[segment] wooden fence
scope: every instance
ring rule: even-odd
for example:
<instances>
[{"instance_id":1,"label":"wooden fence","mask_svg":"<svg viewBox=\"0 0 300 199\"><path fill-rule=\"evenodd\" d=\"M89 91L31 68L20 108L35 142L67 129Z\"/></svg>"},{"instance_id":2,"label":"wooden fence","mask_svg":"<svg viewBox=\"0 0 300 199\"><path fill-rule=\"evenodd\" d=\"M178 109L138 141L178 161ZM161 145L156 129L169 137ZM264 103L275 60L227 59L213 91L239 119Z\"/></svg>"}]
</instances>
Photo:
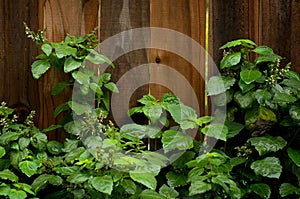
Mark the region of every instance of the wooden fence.
<instances>
[{"instance_id":1,"label":"wooden fence","mask_svg":"<svg viewBox=\"0 0 300 199\"><path fill-rule=\"evenodd\" d=\"M221 53L218 49L221 45L233 39L246 38L254 40L257 44L270 46L279 54L285 57L287 61L291 61L295 70L300 73L300 48L300 0L209 0L209 34L207 39L206 30L206 0L21 0L0 0L0 101L5 101L17 110L20 117L24 116L31 110L37 110L36 122L40 128L44 128L57 122L53 117L53 112L56 106L68 100L71 95L71 90L59 96L50 96L51 89L59 82L69 77L52 70L37 81L32 78L30 66L38 52L34 43L25 37L24 33L23 20L34 30L47 28L46 36L51 41L61 41L67 33L75 35L82 35L92 31L95 27L100 26L99 36L102 41L125 30L142 27L163 27L181 32L192 38L204 47L208 40L209 52L217 64L221 58ZM116 82L121 76L134 67L147 63L154 63L159 57L160 63L169 66L182 74L194 89L199 103L200 114L205 114L204 80L198 72L205 72L205 56L200 55L201 65L198 71L188 62L174 53L159 49L141 49L126 54L115 60L117 66L113 73L113 78ZM153 84L149 84L141 87L133 93L129 106L134 106L138 98L149 92L158 97L169 90L165 87ZM149 72L149 82L153 82L150 78L168 79L168 75L152 68ZM59 134L49 134L50 138L59 138ZM181 83L173 82L180 89ZM178 42L179 49L184 44Z\"/></svg>"}]
</instances>

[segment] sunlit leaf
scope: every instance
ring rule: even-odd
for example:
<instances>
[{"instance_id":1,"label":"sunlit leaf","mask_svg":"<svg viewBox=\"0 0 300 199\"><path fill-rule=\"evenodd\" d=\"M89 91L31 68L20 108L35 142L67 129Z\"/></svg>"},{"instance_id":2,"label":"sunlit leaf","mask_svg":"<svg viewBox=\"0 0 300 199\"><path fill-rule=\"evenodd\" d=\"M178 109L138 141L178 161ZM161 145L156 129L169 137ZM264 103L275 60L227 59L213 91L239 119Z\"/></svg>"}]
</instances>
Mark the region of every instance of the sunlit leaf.
<instances>
[{"instance_id":1,"label":"sunlit leaf","mask_svg":"<svg viewBox=\"0 0 300 199\"><path fill-rule=\"evenodd\" d=\"M300 167L300 151L295 149L289 148L287 149L288 155L295 164L299 167Z\"/></svg>"},{"instance_id":2,"label":"sunlit leaf","mask_svg":"<svg viewBox=\"0 0 300 199\"><path fill-rule=\"evenodd\" d=\"M241 70L240 76L243 81L247 84L249 84L260 78L262 74L260 71L256 70L243 70L242 72Z\"/></svg>"},{"instance_id":3,"label":"sunlit leaf","mask_svg":"<svg viewBox=\"0 0 300 199\"><path fill-rule=\"evenodd\" d=\"M153 175L149 173L141 173L132 171L131 170L129 174L132 179L137 182L140 183L150 189L155 190L157 185L157 182L154 176L155 175Z\"/></svg>"},{"instance_id":4,"label":"sunlit leaf","mask_svg":"<svg viewBox=\"0 0 300 199\"><path fill-rule=\"evenodd\" d=\"M269 197L270 199L271 192L271 188L266 184L262 183L258 183L256 184L251 184L250 187L252 191L253 191L262 198L268 199Z\"/></svg>"},{"instance_id":5,"label":"sunlit leaf","mask_svg":"<svg viewBox=\"0 0 300 199\"><path fill-rule=\"evenodd\" d=\"M27 160L20 162L19 165L20 170L27 176L30 177L35 174L37 173L38 166L36 162Z\"/></svg>"},{"instance_id":6,"label":"sunlit leaf","mask_svg":"<svg viewBox=\"0 0 300 199\"><path fill-rule=\"evenodd\" d=\"M287 143L282 137L278 136L274 137L267 135L266 136L260 137L254 137L249 139L250 142L252 146L254 146L261 156L271 152L276 152L279 150L283 149L286 145Z\"/></svg>"},{"instance_id":7,"label":"sunlit leaf","mask_svg":"<svg viewBox=\"0 0 300 199\"><path fill-rule=\"evenodd\" d=\"M92 186L98 191L99 191L106 194L111 195L113 188L113 180L111 176L100 176L98 177L94 177L91 181Z\"/></svg>"},{"instance_id":8,"label":"sunlit leaf","mask_svg":"<svg viewBox=\"0 0 300 199\"><path fill-rule=\"evenodd\" d=\"M281 184L281 185L279 189L279 192L281 197L285 197L291 195L295 193L300 193L300 188L298 188L293 185L289 183L285 183Z\"/></svg>"},{"instance_id":9,"label":"sunlit leaf","mask_svg":"<svg viewBox=\"0 0 300 199\"><path fill-rule=\"evenodd\" d=\"M229 68L238 64L241 60L242 56L241 52L235 52L230 54L223 57L223 58L220 63L220 69Z\"/></svg>"},{"instance_id":10,"label":"sunlit leaf","mask_svg":"<svg viewBox=\"0 0 300 199\"><path fill-rule=\"evenodd\" d=\"M261 160L258 160L252 163L251 166L251 167L257 175L261 175L265 177L271 178L275 178L279 179L280 176L282 171L282 167L278 158L276 157L268 157Z\"/></svg>"},{"instance_id":11,"label":"sunlit leaf","mask_svg":"<svg viewBox=\"0 0 300 199\"><path fill-rule=\"evenodd\" d=\"M51 66L48 60L37 60L32 63L31 68L32 74L35 79L39 79L50 67Z\"/></svg>"}]
</instances>

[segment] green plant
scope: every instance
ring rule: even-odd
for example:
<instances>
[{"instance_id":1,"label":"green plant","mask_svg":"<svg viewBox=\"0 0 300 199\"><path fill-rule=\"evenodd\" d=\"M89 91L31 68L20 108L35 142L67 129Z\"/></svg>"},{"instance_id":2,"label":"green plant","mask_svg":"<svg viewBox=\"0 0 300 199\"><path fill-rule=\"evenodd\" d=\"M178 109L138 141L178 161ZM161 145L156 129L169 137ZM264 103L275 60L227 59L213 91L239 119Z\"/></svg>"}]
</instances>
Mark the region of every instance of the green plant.
<instances>
[{"instance_id":1,"label":"green plant","mask_svg":"<svg viewBox=\"0 0 300 199\"><path fill-rule=\"evenodd\" d=\"M38 173L38 171L42 164L45 153L43 152L47 139L46 135L39 131L33 124L33 120L34 112L31 112L23 124L18 124L16 115L14 115L14 109L9 109L3 101L0 107L0 127L1 131L0 136L0 195L3 197L12 199L19 198L33 198L36 194L32 189L30 177Z\"/></svg>"},{"instance_id":2,"label":"green plant","mask_svg":"<svg viewBox=\"0 0 300 199\"><path fill-rule=\"evenodd\" d=\"M1 143L0 154L7 161L11 154L29 152L26 156L19 158L17 164L6 163L1 172L14 171L18 179L15 183L2 176L0 194L9 197L16 192L24 199L24 193L36 197L51 198L55 197L74 198L159 198L163 199L182 198L275 198L299 195L299 166L298 127L300 119L299 99L300 75L290 70L290 63L281 68L280 63L284 59L267 46L257 46L254 42L244 39L229 42L220 48L225 51L220 66L220 75L211 77L207 85L207 92L216 107L216 115L223 111L223 106L227 106L225 126L210 116L199 117L193 109L185 105L174 94L165 94L159 101L149 94L145 95L138 101L140 105L129 110L129 115L143 114L149 121L145 124L125 124L119 129L106 119L110 109L109 92L118 92L116 85L110 81L111 73L100 73L101 64L108 64L114 67L113 63L105 56L93 50L98 43L94 32L81 37L68 35L63 42L47 42L43 31L33 32L26 26L26 34L35 41L41 49L41 53L32 65L33 76L37 79L52 67L70 74L70 82L61 82L51 90L54 95L61 93L66 87L71 86L76 97L61 105L55 111L55 117L67 110L66 118L59 124L40 131L30 123L17 124L11 110L3 105L1 123L3 140L9 140ZM55 141L47 141L44 132L62 127L70 136L62 143ZM218 139L219 141L213 150L208 144L208 139ZM154 147L149 148L149 143L157 143ZM23 134L24 130L32 133ZM53 192L47 195L48 189Z\"/></svg>"},{"instance_id":3,"label":"green plant","mask_svg":"<svg viewBox=\"0 0 300 199\"><path fill-rule=\"evenodd\" d=\"M44 74L52 67L67 74L70 74L70 82L59 82L52 90L51 95L57 95L64 91L67 87L72 87L76 84L76 89L73 90L73 94L76 95L76 99L85 99L83 103L79 101L75 101L75 96L67 102L57 107L54 113L54 117L65 111L69 111L69 114L67 114L66 119L62 120L62 125L69 121L70 121L70 109L77 115L82 115L89 112L93 109L94 103L90 104L86 102L90 100L96 100L96 111L104 117L108 115L110 108L109 100L110 92L118 92L118 89L114 83L110 81L111 77L111 73L100 73L100 68L101 64L108 64L114 68L114 64L106 57L93 49L99 44L96 35L96 29L90 33L83 36L77 36L67 35L63 41L59 42L48 42L46 37L44 35L45 31L39 31L36 33L30 30L25 23L25 31L29 38L33 39L41 50L41 54L37 56L31 67L32 74L35 79L39 79Z\"/></svg>"},{"instance_id":4,"label":"green plant","mask_svg":"<svg viewBox=\"0 0 300 199\"><path fill-rule=\"evenodd\" d=\"M232 157L237 149L237 155L246 159L245 163L239 171L241 187L244 187L245 196L252 197L250 193L254 193L264 198L279 197L279 184L283 179L282 174L291 175L290 164L283 164L290 161L286 153L286 146L292 146L296 147L299 137L297 128L299 123L299 90L300 76L296 73L290 70L290 63L283 67L280 64L283 58L275 53L272 49L266 46L257 46L254 42L244 39L229 42L220 48L225 52L220 64L220 75L211 77L207 85L208 93L211 97L213 102L216 106L227 106L226 124L231 128L237 125L244 129L241 132L234 135L235 144L230 142L226 143L226 152ZM267 179L278 179L276 182Z\"/></svg>"}]
</instances>

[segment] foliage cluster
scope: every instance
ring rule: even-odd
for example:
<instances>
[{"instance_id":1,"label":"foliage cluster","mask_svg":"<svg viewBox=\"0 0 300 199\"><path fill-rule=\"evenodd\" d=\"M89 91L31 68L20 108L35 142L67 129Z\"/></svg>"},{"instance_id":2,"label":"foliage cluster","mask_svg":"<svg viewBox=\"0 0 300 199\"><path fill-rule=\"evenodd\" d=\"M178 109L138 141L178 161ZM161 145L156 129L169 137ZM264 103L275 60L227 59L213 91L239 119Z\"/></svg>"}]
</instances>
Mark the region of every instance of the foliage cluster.
<instances>
[{"instance_id":1,"label":"foliage cluster","mask_svg":"<svg viewBox=\"0 0 300 199\"><path fill-rule=\"evenodd\" d=\"M34 33L26 26L26 33L41 47L41 53L32 65L33 76L37 79L53 67L70 75L70 82L61 82L51 90L54 95L61 93L66 87L76 85L74 92L77 96L56 108L54 117L64 113L65 117L60 123L43 130L36 128L32 121L34 113L30 114L24 123L17 123L14 111L2 103L0 109L0 195L5 198L17 199L30 198L121 198L167 199L182 198L262 198L296 197L300 195L300 155L298 129L300 118L299 98L300 76L291 70L289 65L281 67L280 62L283 58L275 54L271 48L257 45L251 41L246 39L229 42L220 48L224 50L224 56L220 64L220 74L210 78L207 84L207 92L216 108L217 115L227 107L225 125L210 116L199 117L194 109L185 105L174 94L166 94L159 100L148 94L138 100L140 106L129 109L129 115L142 114L148 119L148 124L126 124L118 128L106 118L109 114L110 102L109 97L111 92L118 92L116 85L112 82L110 73L100 72L102 64L114 65L107 57L93 50L98 43L94 32L81 37L68 35L63 42L48 42L41 31ZM53 140L49 141L44 133L62 127L69 135L63 143ZM219 139L217 144L212 150L208 144L210 139ZM150 151L148 143L154 141L158 144L155 151ZM89 99L94 103L88 103L77 99ZM197 139L191 138L190 131L196 134Z\"/></svg>"}]
</instances>

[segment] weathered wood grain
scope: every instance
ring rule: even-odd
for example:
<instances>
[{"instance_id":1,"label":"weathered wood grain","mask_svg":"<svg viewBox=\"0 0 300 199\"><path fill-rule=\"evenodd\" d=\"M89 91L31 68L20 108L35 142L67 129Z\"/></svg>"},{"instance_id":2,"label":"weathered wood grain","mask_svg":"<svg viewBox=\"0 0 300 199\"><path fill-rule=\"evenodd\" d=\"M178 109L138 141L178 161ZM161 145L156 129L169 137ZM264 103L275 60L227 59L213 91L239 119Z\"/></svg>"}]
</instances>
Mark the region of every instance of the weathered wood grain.
<instances>
[{"instance_id":1,"label":"weathered wood grain","mask_svg":"<svg viewBox=\"0 0 300 199\"><path fill-rule=\"evenodd\" d=\"M98 18L99 4L98 0L43 0L40 9L40 16L43 20L40 28L47 28L46 36L49 41L62 41L67 34L81 36L90 32L98 26ZM53 114L54 111L57 106L69 100L71 96L71 90L67 90L63 93L56 96L52 96L51 93L52 88L58 83L62 81L68 81L69 77L60 71L54 69L49 71L38 80L38 88L40 107L38 108L39 116L39 126L43 128L47 127L58 122L58 119L54 119ZM50 139L54 138L59 139L61 135L58 133L52 133L48 135Z\"/></svg>"},{"instance_id":2,"label":"weathered wood grain","mask_svg":"<svg viewBox=\"0 0 300 199\"><path fill-rule=\"evenodd\" d=\"M21 122L31 110L36 110L39 105L37 87L37 82L32 78L31 71L31 64L34 58L37 53L37 49L35 45L25 34L23 22L25 22L33 29L38 29L38 2L33 0L2 0L0 3L0 78L0 101L6 101L10 107L15 108Z\"/></svg>"},{"instance_id":3,"label":"weathered wood grain","mask_svg":"<svg viewBox=\"0 0 300 199\"><path fill-rule=\"evenodd\" d=\"M150 93L159 98L165 93L176 90L179 90L179 96L183 102L200 111L200 115L205 113L205 105L204 101L205 93L204 89L205 67L205 37L206 2L203 0L189 0L191 1L181 0L176 1L168 0L151 0L151 27L158 27L176 31L183 34L192 39L203 47L201 53L195 55L197 48L190 43L185 43L185 40L178 37L173 38L173 42L168 43L169 38L172 33L169 34L167 30L165 35L156 35L152 34L151 41L154 46L161 46L165 49L155 49L151 50L150 58L150 62L154 64L150 71L150 82L163 82L165 85L152 84L150 88ZM186 60L182 57L179 56L178 52L186 51L186 49L191 56L190 60ZM180 74L177 76L170 73L173 69ZM192 61L196 61L199 65L192 65ZM180 51L175 53L173 49L175 48ZM194 93L197 99L192 100ZM156 63L158 58L160 63ZM187 80L187 84L183 83Z\"/></svg>"},{"instance_id":4,"label":"weathered wood grain","mask_svg":"<svg viewBox=\"0 0 300 199\"><path fill-rule=\"evenodd\" d=\"M109 118L113 120L119 125L121 125L128 121L127 111L130 108L137 105L137 100L149 91L148 85L140 85L141 82L149 83L149 75L147 70L138 76L133 72L135 68L148 63L147 51L146 49L134 50L127 52L130 49L135 49L139 45L143 45L144 39L147 40L147 35L141 35L137 38L132 37L131 33L123 33L125 31L137 28L149 27L150 23L150 4L149 0L112 0L108 1L101 1L100 35L101 42L103 42L117 34L123 34L117 40L111 43L111 49L105 51L104 54L111 58L119 54L113 61L116 66L115 69L108 69L106 70L112 73L112 80L118 84L121 92L113 97L112 110L112 116ZM125 83L120 83L120 78L125 75ZM123 99L123 96L127 96L131 96L129 100Z\"/></svg>"}]
</instances>

